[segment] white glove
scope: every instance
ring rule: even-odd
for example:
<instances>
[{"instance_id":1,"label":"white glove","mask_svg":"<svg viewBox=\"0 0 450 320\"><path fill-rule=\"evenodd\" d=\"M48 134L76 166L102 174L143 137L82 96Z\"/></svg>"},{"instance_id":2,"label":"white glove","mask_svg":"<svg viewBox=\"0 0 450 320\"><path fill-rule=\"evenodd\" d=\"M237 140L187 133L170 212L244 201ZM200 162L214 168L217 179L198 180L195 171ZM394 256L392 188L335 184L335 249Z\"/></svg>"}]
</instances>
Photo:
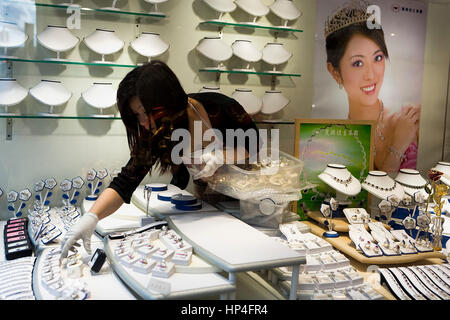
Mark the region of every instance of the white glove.
<instances>
[{"instance_id":1,"label":"white glove","mask_svg":"<svg viewBox=\"0 0 450 320\"><path fill-rule=\"evenodd\" d=\"M69 250L73 247L77 240L82 239L83 241L84 247L89 254L91 254L91 238L96 226L98 222L98 218L96 214L89 212L80 218L78 222L69 229L65 235L62 241L61 246L62 250L61 255L61 259L66 258Z\"/></svg>"},{"instance_id":2,"label":"white glove","mask_svg":"<svg viewBox=\"0 0 450 320\"><path fill-rule=\"evenodd\" d=\"M204 168L199 172L193 176L193 179L196 180L198 179L212 176L219 167L222 166L223 162L220 158L211 153L204 153L206 154L202 154L201 159L205 164Z\"/></svg>"}]
</instances>

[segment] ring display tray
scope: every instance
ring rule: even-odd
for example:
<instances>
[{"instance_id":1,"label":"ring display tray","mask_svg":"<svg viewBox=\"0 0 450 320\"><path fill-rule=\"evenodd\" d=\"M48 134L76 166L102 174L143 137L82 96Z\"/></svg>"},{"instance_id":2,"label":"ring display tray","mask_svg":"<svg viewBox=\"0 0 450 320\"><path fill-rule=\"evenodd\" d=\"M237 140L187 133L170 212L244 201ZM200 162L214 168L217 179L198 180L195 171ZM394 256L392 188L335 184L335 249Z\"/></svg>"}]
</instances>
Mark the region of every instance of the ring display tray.
<instances>
[{"instance_id":1,"label":"ring display tray","mask_svg":"<svg viewBox=\"0 0 450 320\"><path fill-rule=\"evenodd\" d=\"M342 218L340 217L338 218L333 218L332 222L333 222L335 226L334 226L333 230L339 232L348 233L349 231L349 224L346 218ZM320 212L314 211L310 211L307 213L308 217L321 224L325 226L324 222L327 220ZM388 230L391 230L390 226L386 226ZM366 229L368 229L367 226ZM374 221L376 220L371 220Z\"/></svg>"},{"instance_id":2,"label":"ring display tray","mask_svg":"<svg viewBox=\"0 0 450 320\"><path fill-rule=\"evenodd\" d=\"M326 241L332 244L334 248L360 262L366 264L388 265L395 264L401 264L424 260L424 259L435 258L445 259L446 257L442 252L426 252L414 254L409 254L393 256L366 257L363 253L357 250L348 235L341 234L340 238L326 238ZM320 237L326 229L314 222L306 221L305 223L311 228L311 232Z\"/></svg>"}]
</instances>

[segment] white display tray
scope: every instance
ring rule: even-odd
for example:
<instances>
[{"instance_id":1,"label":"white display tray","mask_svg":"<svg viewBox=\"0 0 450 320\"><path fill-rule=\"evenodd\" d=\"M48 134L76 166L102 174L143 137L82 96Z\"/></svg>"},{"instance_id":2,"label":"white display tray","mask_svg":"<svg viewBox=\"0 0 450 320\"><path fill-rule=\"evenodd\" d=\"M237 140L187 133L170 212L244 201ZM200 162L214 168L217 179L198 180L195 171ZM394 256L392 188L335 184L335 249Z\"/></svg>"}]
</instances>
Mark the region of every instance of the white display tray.
<instances>
[{"instance_id":1,"label":"white display tray","mask_svg":"<svg viewBox=\"0 0 450 320\"><path fill-rule=\"evenodd\" d=\"M192 211L186 211L180 210L175 208L175 205L170 202L166 201L159 200L157 197L158 192L153 191L151 194L149 205L149 211L153 214L157 216L161 216L192 213L193 212L214 212L219 210L211 205L205 202L202 203L202 207L200 210ZM135 191L132 196L131 201L134 204L139 208L145 212L147 205L147 201L144 197L144 185L140 185ZM180 190L179 193L187 195L193 195L185 190ZM174 186L169 185L169 190Z\"/></svg>"}]
</instances>

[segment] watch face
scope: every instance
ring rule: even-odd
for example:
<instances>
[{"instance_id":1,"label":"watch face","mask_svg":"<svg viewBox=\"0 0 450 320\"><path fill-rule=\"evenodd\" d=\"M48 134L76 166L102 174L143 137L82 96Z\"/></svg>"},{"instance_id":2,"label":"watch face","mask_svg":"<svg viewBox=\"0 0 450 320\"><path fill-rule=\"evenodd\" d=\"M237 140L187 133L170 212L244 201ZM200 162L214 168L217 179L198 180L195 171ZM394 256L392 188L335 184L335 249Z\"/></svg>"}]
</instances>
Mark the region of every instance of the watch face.
<instances>
[{"instance_id":1,"label":"watch face","mask_svg":"<svg viewBox=\"0 0 450 320\"><path fill-rule=\"evenodd\" d=\"M416 226L416 222L414 218L410 217L406 217L402 222L404 227L408 230L414 229Z\"/></svg>"},{"instance_id":2,"label":"watch face","mask_svg":"<svg viewBox=\"0 0 450 320\"><path fill-rule=\"evenodd\" d=\"M83 186L85 182L84 181L81 177L77 176L79 177L74 178L72 181L72 183L73 187L77 189L81 189Z\"/></svg>"},{"instance_id":3,"label":"watch face","mask_svg":"<svg viewBox=\"0 0 450 320\"><path fill-rule=\"evenodd\" d=\"M431 221L427 214L422 214L417 217L417 225L422 228L427 228L431 222Z\"/></svg>"}]
</instances>

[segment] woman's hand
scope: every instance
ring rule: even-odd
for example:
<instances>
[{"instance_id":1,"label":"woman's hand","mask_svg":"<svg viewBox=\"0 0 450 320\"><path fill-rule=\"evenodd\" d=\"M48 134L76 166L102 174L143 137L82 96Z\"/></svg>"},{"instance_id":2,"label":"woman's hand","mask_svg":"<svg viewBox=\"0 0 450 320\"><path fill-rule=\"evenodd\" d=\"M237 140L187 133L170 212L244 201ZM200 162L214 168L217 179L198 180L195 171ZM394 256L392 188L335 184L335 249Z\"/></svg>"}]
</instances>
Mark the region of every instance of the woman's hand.
<instances>
[{"instance_id":1,"label":"woman's hand","mask_svg":"<svg viewBox=\"0 0 450 320\"><path fill-rule=\"evenodd\" d=\"M392 142L391 146L397 150L402 154L406 151L410 144L416 139L419 127L421 105L409 105L407 106L402 106L401 110L393 115L392 119L393 133Z\"/></svg>"}]
</instances>

